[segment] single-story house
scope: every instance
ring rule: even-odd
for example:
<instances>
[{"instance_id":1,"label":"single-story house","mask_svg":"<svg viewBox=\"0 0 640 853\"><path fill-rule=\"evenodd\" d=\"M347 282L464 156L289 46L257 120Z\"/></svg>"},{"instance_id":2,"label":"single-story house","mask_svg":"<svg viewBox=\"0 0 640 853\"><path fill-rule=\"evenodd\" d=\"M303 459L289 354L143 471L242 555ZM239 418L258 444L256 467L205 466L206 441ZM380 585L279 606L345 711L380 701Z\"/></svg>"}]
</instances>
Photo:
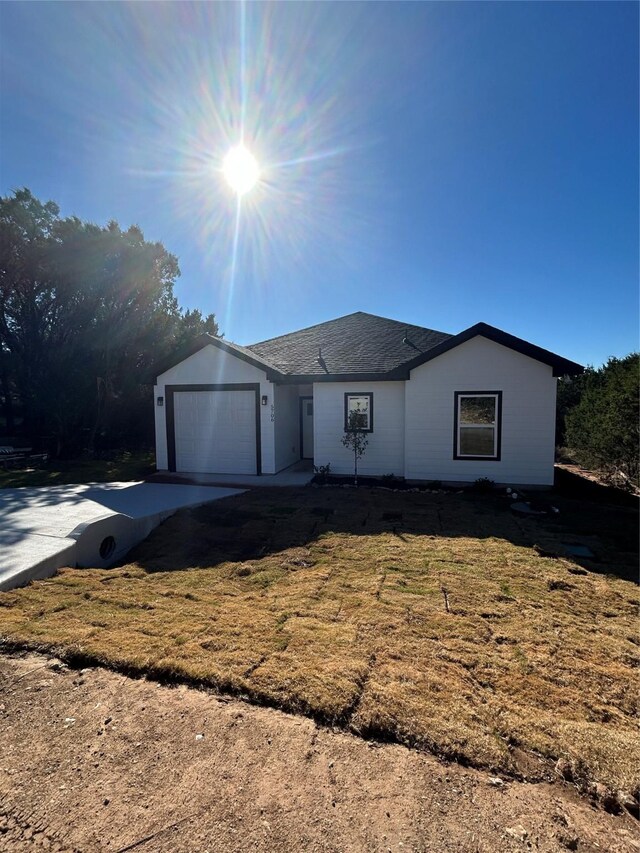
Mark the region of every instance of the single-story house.
<instances>
[{"instance_id":1,"label":"single-story house","mask_svg":"<svg viewBox=\"0 0 640 853\"><path fill-rule=\"evenodd\" d=\"M392 474L416 481L471 482L485 477L497 483L547 486L553 483L556 395L556 377L581 373L582 366L482 322L454 335L359 312L245 347L211 335L202 335L158 377L154 390L157 469L181 472L240 474L273 474L305 458L317 466L330 464L332 473L351 474L354 457L341 443L351 411L358 411L361 428L368 433L368 447L358 466L362 476Z\"/></svg>"}]
</instances>

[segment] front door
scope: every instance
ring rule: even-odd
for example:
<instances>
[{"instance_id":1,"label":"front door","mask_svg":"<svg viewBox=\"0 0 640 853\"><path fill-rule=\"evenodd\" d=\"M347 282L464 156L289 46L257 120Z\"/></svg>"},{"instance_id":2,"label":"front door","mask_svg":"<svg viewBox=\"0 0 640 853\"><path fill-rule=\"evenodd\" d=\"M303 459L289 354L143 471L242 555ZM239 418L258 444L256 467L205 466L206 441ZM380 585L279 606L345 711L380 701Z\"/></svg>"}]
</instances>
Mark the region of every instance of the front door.
<instances>
[{"instance_id":1,"label":"front door","mask_svg":"<svg viewBox=\"0 0 640 853\"><path fill-rule=\"evenodd\" d=\"M300 410L301 424L300 428L301 440L301 457L304 459L313 459L314 453L313 430L313 397L300 397Z\"/></svg>"}]
</instances>

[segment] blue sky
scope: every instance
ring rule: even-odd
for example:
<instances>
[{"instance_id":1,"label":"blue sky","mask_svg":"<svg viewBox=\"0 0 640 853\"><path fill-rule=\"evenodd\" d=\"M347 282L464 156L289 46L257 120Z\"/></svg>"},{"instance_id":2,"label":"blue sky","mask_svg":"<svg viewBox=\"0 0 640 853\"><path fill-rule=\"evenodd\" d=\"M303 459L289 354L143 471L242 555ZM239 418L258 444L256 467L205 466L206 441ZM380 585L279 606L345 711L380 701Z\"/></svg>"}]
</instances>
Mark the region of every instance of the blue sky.
<instances>
[{"instance_id":1,"label":"blue sky","mask_svg":"<svg viewBox=\"0 0 640 853\"><path fill-rule=\"evenodd\" d=\"M182 306L215 312L226 337L246 344L360 309L452 333L482 320L580 362L595 364L638 348L638 3L420 3L139 4L1 3L0 193L27 185L39 198L56 200L64 213L101 223L140 224L147 238L160 240L179 257L182 274L175 291ZM242 198L236 238L237 201L220 176L220 161L242 133L264 169L260 186Z\"/></svg>"}]
</instances>

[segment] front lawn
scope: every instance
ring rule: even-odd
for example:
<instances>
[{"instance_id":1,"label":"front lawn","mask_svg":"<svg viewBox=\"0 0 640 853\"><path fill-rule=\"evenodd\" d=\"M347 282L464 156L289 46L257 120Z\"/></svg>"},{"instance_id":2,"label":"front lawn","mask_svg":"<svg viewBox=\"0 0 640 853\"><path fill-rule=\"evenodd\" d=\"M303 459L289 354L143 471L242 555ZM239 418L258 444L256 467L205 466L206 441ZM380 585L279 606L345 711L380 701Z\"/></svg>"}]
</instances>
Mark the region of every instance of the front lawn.
<instances>
[{"instance_id":1,"label":"front lawn","mask_svg":"<svg viewBox=\"0 0 640 853\"><path fill-rule=\"evenodd\" d=\"M136 453L122 452L109 459L99 460L95 459L51 460L23 469L0 469L0 488L35 487L69 484L141 480L155 471L155 456L150 453Z\"/></svg>"},{"instance_id":2,"label":"front lawn","mask_svg":"<svg viewBox=\"0 0 640 853\"><path fill-rule=\"evenodd\" d=\"M50 649L131 672L207 685L343 726L365 735L388 738L477 765L534 778L550 778L553 762L583 787L597 781L616 790L636 791L640 782L640 749L635 721L638 681L637 586L625 578L633 565L635 511L556 500L562 511L554 520L536 521L513 516L504 497L309 488L256 490L172 517L129 556L129 564L113 570L65 570L56 577L0 596L0 631L7 643ZM582 542L596 552L598 563L582 563L556 556L565 542Z\"/></svg>"}]
</instances>

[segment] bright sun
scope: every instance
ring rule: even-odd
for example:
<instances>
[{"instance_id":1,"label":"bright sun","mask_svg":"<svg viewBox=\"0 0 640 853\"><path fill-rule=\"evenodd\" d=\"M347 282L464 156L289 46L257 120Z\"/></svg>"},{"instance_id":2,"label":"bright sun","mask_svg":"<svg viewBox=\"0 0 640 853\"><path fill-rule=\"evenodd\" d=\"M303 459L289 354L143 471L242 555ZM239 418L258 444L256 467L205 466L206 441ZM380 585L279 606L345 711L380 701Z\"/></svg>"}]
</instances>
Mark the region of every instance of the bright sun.
<instances>
[{"instance_id":1,"label":"bright sun","mask_svg":"<svg viewBox=\"0 0 640 853\"><path fill-rule=\"evenodd\" d=\"M227 182L238 195L243 195L254 187L260 176L260 170L256 159L244 145L240 144L230 149L223 162L222 171Z\"/></svg>"}]
</instances>

